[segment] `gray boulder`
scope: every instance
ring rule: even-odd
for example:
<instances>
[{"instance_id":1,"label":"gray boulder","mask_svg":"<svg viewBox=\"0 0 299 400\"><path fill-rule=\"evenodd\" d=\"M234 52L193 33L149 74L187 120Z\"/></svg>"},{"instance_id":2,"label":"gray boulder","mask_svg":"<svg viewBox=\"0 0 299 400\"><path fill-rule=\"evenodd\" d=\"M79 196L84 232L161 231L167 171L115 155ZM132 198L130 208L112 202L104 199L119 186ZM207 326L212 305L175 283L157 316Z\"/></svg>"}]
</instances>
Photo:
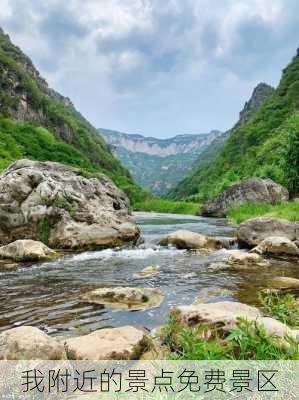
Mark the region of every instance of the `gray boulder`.
<instances>
[{"instance_id":1,"label":"gray boulder","mask_svg":"<svg viewBox=\"0 0 299 400\"><path fill-rule=\"evenodd\" d=\"M54 251L49 248L44 244L38 241L28 240L18 240L7 245L0 247L0 258L12 260L17 261L40 261L49 260L59 255Z\"/></svg>"},{"instance_id":2,"label":"gray boulder","mask_svg":"<svg viewBox=\"0 0 299 400\"><path fill-rule=\"evenodd\" d=\"M299 257L299 249L294 242L289 239L285 237L273 236L275 237L269 237L263 240L259 245L255 247L252 251L253 252L263 255L263 254L268 255L266 254L275 255L283 255L294 256Z\"/></svg>"},{"instance_id":3,"label":"gray boulder","mask_svg":"<svg viewBox=\"0 0 299 400\"><path fill-rule=\"evenodd\" d=\"M229 243L225 240L204 235L190 231L181 229L183 230L178 230L170 234L164 238L160 240L159 244L162 246L167 246L169 245L177 247L179 249L188 249L186 250L195 249L200 249L213 250L220 249L225 247L229 247Z\"/></svg>"},{"instance_id":4,"label":"gray boulder","mask_svg":"<svg viewBox=\"0 0 299 400\"><path fill-rule=\"evenodd\" d=\"M219 195L211 201L204 204L200 213L204 216L225 217L230 208L247 203L263 203L276 204L282 201L287 201L289 198L289 194L286 188L269 179L252 178L233 185Z\"/></svg>"},{"instance_id":5,"label":"gray boulder","mask_svg":"<svg viewBox=\"0 0 299 400\"><path fill-rule=\"evenodd\" d=\"M287 220L268 217L259 217L248 220L244 222L238 227L237 236L238 241L241 245L245 245L247 247L253 247L258 245L264 240L270 237L285 237L291 241L295 241L299 239L299 223L294 223Z\"/></svg>"},{"instance_id":6,"label":"gray boulder","mask_svg":"<svg viewBox=\"0 0 299 400\"><path fill-rule=\"evenodd\" d=\"M114 247L130 241L136 241L140 235L140 231L129 215L129 201L126 195L114 185L112 181L101 173L92 178L85 178L78 169L52 162L42 162L26 160L19 160L10 166L0 177L0 244L6 244L19 239L29 239L42 241L53 248L80 249L102 247Z\"/></svg>"},{"instance_id":7,"label":"gray boulder","mask_svg":"<svg viewBox=\"0 0 299 400\"><path fill-rule=\"evenodd\" d=\"M65 347L55 339L49 336L36 327L26 326L22 326L8 330L0 334L0 360L57 360L66 359Z\"/></svg>"}]
</instances>

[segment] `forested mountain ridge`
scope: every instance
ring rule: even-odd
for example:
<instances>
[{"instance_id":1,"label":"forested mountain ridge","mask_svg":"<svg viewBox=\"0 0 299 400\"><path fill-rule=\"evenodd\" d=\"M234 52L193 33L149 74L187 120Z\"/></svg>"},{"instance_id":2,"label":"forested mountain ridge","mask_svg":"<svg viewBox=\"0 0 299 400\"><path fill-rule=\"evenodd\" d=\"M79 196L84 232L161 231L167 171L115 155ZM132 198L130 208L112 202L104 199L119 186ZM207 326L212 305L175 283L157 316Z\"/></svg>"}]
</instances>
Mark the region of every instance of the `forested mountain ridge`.
<instances>
[{"instance_id":1,"label":"forested mountain ridge","mask_svg":"<svg viewBox=\"0 0 299 400\"><path fill-rule=\"evenodd\" d=\"M252 177L267 177L286 186L292 194L298 193L299 183L299 77L299 50L290 64L283 71L281 79L277 88L257 110L250 107L254 114L244 121L244 113L240 115L245 123L238 123L232 130L228 138L215 157L197 168L192 174L179 184L172 194L173 199L194 196L201 200L206 200L213 197L235 182ZM244 110L249 108L246 104Z\"/></svg>"},{"instance_id":2,"label":"forested mountain ridge","mask_svg":"<svg viewBox=\"0 0 299 400\"><path fill-rule=\"evenodd\" d=\"M141 193L140 189L135 185L129 173L113 155L110 148L98 134L95 128L77 111L70 100L48 87L46 81L42 78L30 59L16 46L11 41L0 27L0 166L1 170L17 159L22 158L56 161L72 165L81 168L89 173L103 172L112 178L116 184L125 190L132 199L138 198Z\"/></svg>"},{"instance_id":3,"label":"forested mountain ridge","mask_svg":"<svg viewBox=\"0 0 299 400\"><path fill-rule=\"evenodd\" d=\"M112 147L114 153L129 170L136 181L142 186L150 189L153 193L163 196L191 171L194 162L198 157L210 144L214 140L223 134L219 131L215 130L205 134L191 134L179 135L166 139L162 139L134 134L129 134L103 129L98 130Z\"/></svg>"}]
</instances>

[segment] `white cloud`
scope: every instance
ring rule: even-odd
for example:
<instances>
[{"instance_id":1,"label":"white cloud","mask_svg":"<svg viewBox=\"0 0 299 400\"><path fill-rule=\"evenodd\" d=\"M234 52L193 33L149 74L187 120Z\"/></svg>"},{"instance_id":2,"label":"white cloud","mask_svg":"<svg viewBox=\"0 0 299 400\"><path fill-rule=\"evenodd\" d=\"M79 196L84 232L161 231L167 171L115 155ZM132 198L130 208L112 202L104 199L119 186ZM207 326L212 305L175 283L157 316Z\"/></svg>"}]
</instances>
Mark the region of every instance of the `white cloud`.
<instances>
[{"instance_id":1,"label":"white cloud","mask_svg":"<svg viewBox=\"0 0 299 400\"><path fill-rule=\"evenodd\" d=\"M281 69L289 60L298 45L299 18L296 0L193 0L79 0L38 2L34 0L0 0L0 24L11 34L12 38L33 60L52 86L70 97L95 125L164 136L188 131L197 132L218 128L226 129L233 124L243 103L260 80L276 83Z\"/></svg>"}]
</instances>

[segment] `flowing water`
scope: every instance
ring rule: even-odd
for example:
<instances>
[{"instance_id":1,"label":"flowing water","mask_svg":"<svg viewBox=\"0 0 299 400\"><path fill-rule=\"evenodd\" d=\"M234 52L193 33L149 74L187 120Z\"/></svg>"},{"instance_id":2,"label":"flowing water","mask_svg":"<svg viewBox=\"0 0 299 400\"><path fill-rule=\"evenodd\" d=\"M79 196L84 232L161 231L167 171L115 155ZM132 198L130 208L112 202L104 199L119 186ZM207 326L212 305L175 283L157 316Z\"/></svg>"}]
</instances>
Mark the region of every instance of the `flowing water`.
<instances>
[{"instance_id":1,"label":"flowing water","mask_svg":"<svg viewBox=\"0 0 299 400\"><path fill-rule=\"evenodd\" d=\"M225 251L221 251L208 255L203 255L176 249L159 247L158 242L165 235L178 229L186 229L214 236L234 237L234 227L230 226L226 220L165 214L138 213L134 216L141 227L144 243L134 248L114 250L106 250L67 255L56 261L31 265L23 265L14 270L0 270L0 331L22 325L37 326L52 334L59 335L76 335L102 328L125 325L134 325L150 329L165 322L170 308L179 304L190 304L198 297L211 301L227 299L234 299L254 304L256 300L256 292L260 287L264 287L266 280L276 275L299 277L298 266L283 262L274 261L271 267L245 269L237 271L217 267L217 262L223 259ZM165 293L165 300L159 308L143 311L113 311L107 307L83 303L80 299L82 294L97 287L116 286L144 286L160 288ZM150 265L160 265L160 271L156 274L142 279L132 277L135 273Z\"/></svg>"}]
</instances>

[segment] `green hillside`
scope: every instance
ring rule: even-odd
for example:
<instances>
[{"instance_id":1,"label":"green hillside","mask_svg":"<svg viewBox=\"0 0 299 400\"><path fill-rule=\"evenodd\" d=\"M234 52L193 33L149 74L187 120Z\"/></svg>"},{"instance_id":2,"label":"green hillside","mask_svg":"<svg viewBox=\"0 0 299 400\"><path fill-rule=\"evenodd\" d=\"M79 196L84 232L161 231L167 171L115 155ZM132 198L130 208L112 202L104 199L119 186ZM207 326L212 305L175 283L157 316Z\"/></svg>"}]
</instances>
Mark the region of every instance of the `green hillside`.
<instances>
[{"instance_id":1,"label":"green hillside","mask_svg":"<svg viewBox=\"0 0 299 400\"><path fill-rule=\"evenodd\" d=\"M126 191L132 201L139 201L147 194L135 185L129 173L111 153L110 148L98 134L96 130L74 107L71 101L48 87L47 83L41 77L29 58L17 47L12 43L7 35L0 29L0 166L1 170L17 159L26 157L32 159L56 161L80 167L89 172L103 172L112 178L116 184Z\"/></svg>"},{"instance_id":2,"label":"green hillside","mask_svg":"<svg viewBox=\"0 0 299 400\"><path fill-rule=\"evenodd\" d=\"M243 125L234 129L215 159L202 165L198 168L180 184L176 191L176 198L182 198L194 195L203 200L207 200L225 189L233 183L254 176L271 178L275 181L284 185L294 194L298 193L299 187L299 51L296 56L284 71L279 85L272 96L268 98L259 110L254 114L252 118Z\"/></svg>"}]
</instances>

